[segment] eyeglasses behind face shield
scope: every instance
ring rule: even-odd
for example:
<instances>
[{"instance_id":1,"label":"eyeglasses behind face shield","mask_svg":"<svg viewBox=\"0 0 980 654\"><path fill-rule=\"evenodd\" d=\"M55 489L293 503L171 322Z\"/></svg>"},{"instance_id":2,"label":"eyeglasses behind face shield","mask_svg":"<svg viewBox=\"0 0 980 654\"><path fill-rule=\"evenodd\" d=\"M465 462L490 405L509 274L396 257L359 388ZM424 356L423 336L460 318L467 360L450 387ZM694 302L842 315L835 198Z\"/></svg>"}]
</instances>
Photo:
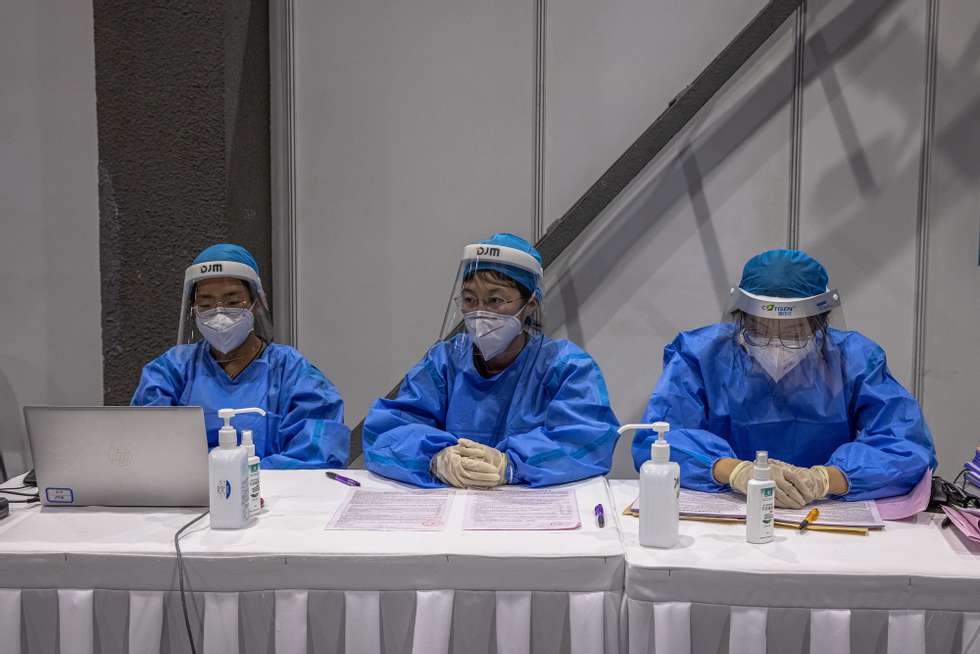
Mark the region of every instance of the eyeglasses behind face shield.
<instances>
[{"instance_id":1,"label":"eyeglasses behind face shield","mask_svg":"<svg viewBox=\"0 0 980 654\"><path fill-rule=\"evenodd\" d=\"M788 349L803 349L811 342L818 333L822 333L826 328L826 316L822 315L799 319L783 320L761 318L738 311L737 317L741 337L747 344L756 347L766 347L772 345L779 345Z\"/></svg>"},{"instance_id":2,"label":"eyeglasses behind face shield","mask_svg":"<svg viewBox=\"0 0 980 654\"><path fill-rule=\"evenodd\" d=\"M249 308L251 304L249 297L244 296L238 297L215 299L209 298L195 299L193 307L197 312L202 313L220 308Z\"/></svg>"},{"instance_id":3,"label":"eyeglasses behind face shield","mask_svg":"<svg viewBox=\"0 0 980 654\"><path fill-rule=\"evenodd\" d=\"M522 301L523 297L519 295L515 298L508 298L495 294L485 298L480 298L476 294L465 291L463 293L454 297L454 301L459 309L464 313L480 310L481 309L495 313L509 313L506 309Z\"/></svg>"}]
</instances>

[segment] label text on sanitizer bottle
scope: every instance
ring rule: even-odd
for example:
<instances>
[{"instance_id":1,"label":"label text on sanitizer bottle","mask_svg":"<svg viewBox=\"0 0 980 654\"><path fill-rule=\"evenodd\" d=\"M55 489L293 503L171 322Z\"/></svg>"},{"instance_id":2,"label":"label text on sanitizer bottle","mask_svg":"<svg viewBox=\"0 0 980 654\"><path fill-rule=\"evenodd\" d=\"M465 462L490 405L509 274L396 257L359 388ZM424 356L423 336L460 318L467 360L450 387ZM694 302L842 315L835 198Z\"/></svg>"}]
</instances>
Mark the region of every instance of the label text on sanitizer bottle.
<instances>
[{"instance_id":1,"label":"label text on sanitizer bottle","mask_svg":"<svg viewBox=\"0 0 980 654\"><path fill-rule=\"evenodd\" d=\"M770 488L764 488L761 492L761 507L763 528L770 531L773 527L774 499L774 489Z\"/></svg>"}]
</instances>

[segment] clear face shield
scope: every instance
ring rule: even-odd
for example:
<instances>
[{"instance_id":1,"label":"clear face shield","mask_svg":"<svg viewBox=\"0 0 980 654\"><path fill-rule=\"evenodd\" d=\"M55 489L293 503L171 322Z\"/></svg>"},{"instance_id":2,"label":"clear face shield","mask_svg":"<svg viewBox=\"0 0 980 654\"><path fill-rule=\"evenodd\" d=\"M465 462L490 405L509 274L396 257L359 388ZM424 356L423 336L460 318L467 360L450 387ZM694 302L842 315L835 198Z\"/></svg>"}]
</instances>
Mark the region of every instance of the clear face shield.
<instances>
[{"instance_id":1,"label":"clear face shield","mask_svg":"<svg viewBox=\"0 0 980 654\"><path fill-rule=\"evenodd\" d=\"M231 319L246 310L253 315L253 330L258 337L269 343L272 339L272 322L267 300L258 275L251 267L237 262L223 261L190 265L185 272L178 332L178 344L188 344L196 342L203 337L197 323L198 316L214 317L224 313ZM197 284L208 280L226 281L239 280L245 284L244 288L239 284L209 284L209 293L198 295Z\"/></svg>"},{"instance_id":2,"label":"clear face shield","mask_svg":"<svg viewBox=\"0 0 980 654\"><path fill-rule=\"evenodd\" d=\"M542 267L532 256L520 250L496 245L472 244L465 247L449 299L439 335L440 340L447 340L460 333L468 331L484 358L490 359L506 349L521 332L539 331L541 327Z\"/></svg>"},{"instance_id":3,"label":"clear face shield","mask_svg":"<svg viewBox=\"0 0 980 654\"><path fill-rule=\"evenodd\" d=\"M828 328L845 329L839 294L835 289L812 297L796 299L775 298L751 294L737 287L731 290L730 319L736 326L734 333L739 345L774 381L780 382L795 370L793 377L800 384L811 385L827 377L825 368L833 354L828 349L831 345L827 335ZM804 366L800 364L815 356L821 364Z\"/></svg>"}]
</instances>

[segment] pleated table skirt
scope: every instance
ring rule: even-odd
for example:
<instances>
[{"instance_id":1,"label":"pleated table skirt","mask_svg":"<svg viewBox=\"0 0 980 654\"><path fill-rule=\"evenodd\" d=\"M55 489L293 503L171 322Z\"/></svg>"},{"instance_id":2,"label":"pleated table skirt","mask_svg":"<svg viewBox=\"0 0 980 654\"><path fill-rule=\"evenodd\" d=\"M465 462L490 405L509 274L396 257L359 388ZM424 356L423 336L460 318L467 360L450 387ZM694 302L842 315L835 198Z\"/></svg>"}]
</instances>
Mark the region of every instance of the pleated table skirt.
<instances>
[{"instance_id":1,"label":"pleated table skirt","mask_svg":"<svg viewBox=\"0 0 980 654\"><path fill-rule=\"evenodd\" d=\"M455 591L451 590L383 591L270 590L232 593L198 592L187 594L191 628L198 650L210 654L242 653L315 654L495 654L618 654L622 628L620 621L622 592ZM176 653L191 652L178 591L74 590L0 589L0 654Z\"/></svg>"},{"instance_id":2,"label":"pleated table skirt","mask_svg":"<svg viewBox=\"0 0 980 654\"><path fill-rule=\"evenodd\" d=\"M980 613L951 611L823 609L746 607L686 602L654 602L626 599L626 611L629 628L628 654L692 654L697 653L770 654L980 654Z\"/></svg>"}]
</instances>

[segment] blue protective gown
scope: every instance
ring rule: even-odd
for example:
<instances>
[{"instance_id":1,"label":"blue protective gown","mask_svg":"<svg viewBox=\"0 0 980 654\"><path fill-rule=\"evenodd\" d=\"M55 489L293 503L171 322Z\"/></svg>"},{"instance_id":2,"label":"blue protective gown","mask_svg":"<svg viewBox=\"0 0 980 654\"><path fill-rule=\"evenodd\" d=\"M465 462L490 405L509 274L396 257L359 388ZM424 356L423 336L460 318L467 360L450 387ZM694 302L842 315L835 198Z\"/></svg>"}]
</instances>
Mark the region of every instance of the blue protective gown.
<instances>
[{"instance_id":1,"label":"blue protective gown","mask_svg":"<svg viewBox=\"0 0 980 654\"><path fill-rule=\"evenodd\" d=\"M261 468L274 469L345 467L349 453L350 432L343 422L343 402L335 386L314 366L290 346L272 343L235 378L231 379L214 359L206 342L200 341L194 344L175 346L145 366L131 402L133 406L199 406L203 407L209 448L217 445L217 433L224 421L217 416L218 409L256 407L264 409L268 415L243 414L233 418L233 425L240 432L249 428L253 431L256 455L261 458Z\"/></svg>"},{"instance_id":2,"label":"blue protective gown","mask_svg":"<svg viewBox=\"0 0 980 654\"><path fill-rule=\"evenodd\" d=\"M670 423L671 458L680 464L682 486L703 491L718 491L728 488L714 481L711 468L719 458L754 459L756 450L768 450L770 457L804 467L816 465L836 466L844 473L850 486L845 499L858 500L906 494L921 478L928 466L935 469L936 460L932 437L917 402L888 371L884 350L862 334L829 329L826 339L818 335L815 350L776 383L736 340L736 326L725 322L680 334L664 351L664 370L644 414L644 422L663 420ZM650 455L650 445L657 435L647 431L635 434L632 451L637 469Z\"/></svg>"},{"instance_id":3,"label":"blue protective gown","mask_svg":"<svg viewBox=\"0 0 980 654\"><path fill-rule=\"evenodd\" d=\"M563 483L608 473L617 437L618 422L610 406L606 386L599 368L590 356L571 342L533 335L515 361L503 371L486 379L474 366L471 337L465 333L435 344L421 361L408 372L395 399L377 399L365 420L363 434L366 467L377 474L425 487L439 487L444 484L429 473L432 456L463 437L494 447L508 455L513 475L512 483L524 483L537 487Z\"/></svg>"}]
</instances>

